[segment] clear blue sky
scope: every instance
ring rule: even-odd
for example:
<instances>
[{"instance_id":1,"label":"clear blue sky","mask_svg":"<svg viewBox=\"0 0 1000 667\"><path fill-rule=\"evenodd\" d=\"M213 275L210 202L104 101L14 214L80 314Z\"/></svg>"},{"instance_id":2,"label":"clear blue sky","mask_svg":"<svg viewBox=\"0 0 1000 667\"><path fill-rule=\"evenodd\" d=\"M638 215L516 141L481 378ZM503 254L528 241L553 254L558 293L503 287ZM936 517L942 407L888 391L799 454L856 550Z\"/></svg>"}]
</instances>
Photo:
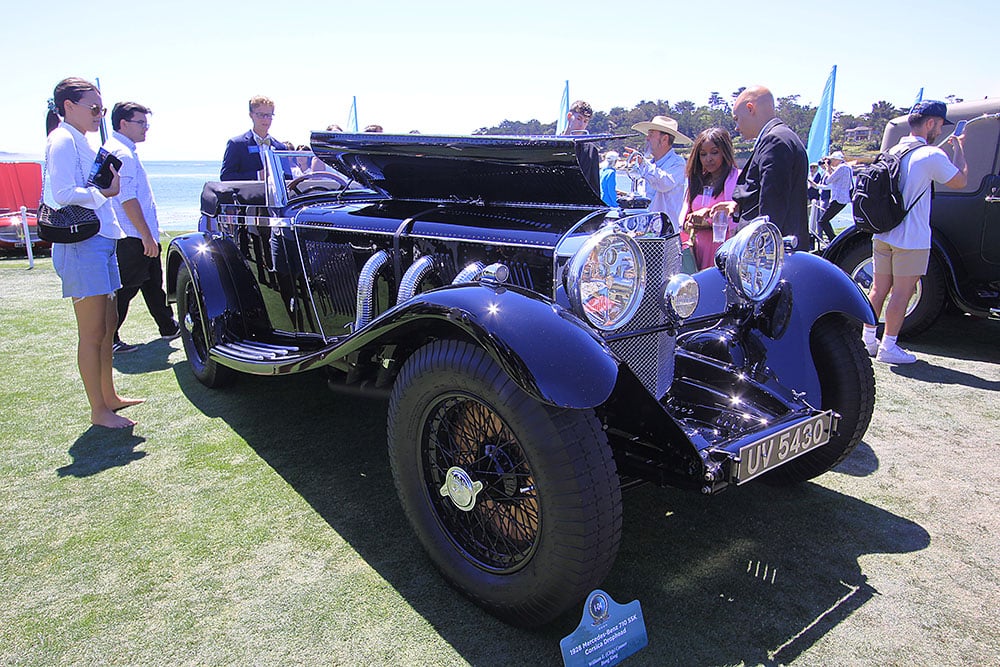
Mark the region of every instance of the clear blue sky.
<instances>
[{"instance_id":1,"label":"clear blue sky","mask_svg":"<svg viewBox=\"0 0 1000 667\"><path fill-rule=\"evenodd\" d=\"M555 121L564 82L569 79L571 98L587 99L597 111L632 106L641 100L690 100L704 105L713 90L727 97L740 86L764 84L778 96L801 94L800 102L817 105L832 65L838 65L835 109L859 115L880 99L908 106L922 86L926 98L960 97L967 100L1000 96L996 51L998 10L995 0L877 2L871 0L731 2L523 2L367 1L363 2L247 0L240 2L134 0L120 3L85 3L53 0L24 2L6 17L5 87L13 93L0 125L0 152L36 154L43 152L45 106L56 82L65 76L100 77L106 106L130 99L152 107L151 129L142 151L145 159L220 159L227 139L250 128L245 101L253 94L269 95L277 104L272 134L282 140L306 144L309 132L335 122L345 127L352 96L358 97L359 124L380 123L389 132L465 134L505 119ZM890 32L894 39L875 39Z\"/></svg>"}]
</instances>

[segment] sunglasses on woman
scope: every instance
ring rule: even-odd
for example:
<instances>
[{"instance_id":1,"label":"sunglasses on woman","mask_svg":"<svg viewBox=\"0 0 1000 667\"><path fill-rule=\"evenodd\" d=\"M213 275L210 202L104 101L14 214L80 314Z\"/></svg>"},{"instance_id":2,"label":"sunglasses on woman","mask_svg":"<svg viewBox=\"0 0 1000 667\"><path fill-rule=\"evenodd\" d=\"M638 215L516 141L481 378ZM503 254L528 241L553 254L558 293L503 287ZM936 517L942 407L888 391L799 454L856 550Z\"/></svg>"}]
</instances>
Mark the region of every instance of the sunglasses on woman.
<instances>
[{"instance_id":1,"label":"sunglasses on woman","mask_svg":"<svg viewBox=\"0 0 1000 667\"><path fill-rule=\"evenodd\" d=\"M88 107L93 117L106 116L107 109L102 107L98 104L93 104ZM76 105L81 106L80 103L70 100L69 101Z\"/></svg>"}]
</instances>

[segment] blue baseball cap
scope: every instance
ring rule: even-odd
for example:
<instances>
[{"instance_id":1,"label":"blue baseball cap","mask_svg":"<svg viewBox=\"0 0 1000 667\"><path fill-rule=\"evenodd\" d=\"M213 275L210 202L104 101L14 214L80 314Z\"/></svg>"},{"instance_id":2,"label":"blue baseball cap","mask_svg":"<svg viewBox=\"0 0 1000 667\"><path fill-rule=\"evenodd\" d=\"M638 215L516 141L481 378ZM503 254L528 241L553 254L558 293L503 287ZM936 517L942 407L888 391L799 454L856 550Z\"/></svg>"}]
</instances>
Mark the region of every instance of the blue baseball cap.
<instances>
[{"instance_id":1,"label":"blue baseball cap","mask_svg":"<svg viewBox=\"0 0 1000 667\"><path fill-rule=\"evenodd\" d=\"M945 103L937 100L927 100L916 103L910 110L910 114L919 114L923 116L929 116L944 118L944 125L953 125L953 123L947 119L946 114L947 108Z\"/></svg>"}]
</instances>

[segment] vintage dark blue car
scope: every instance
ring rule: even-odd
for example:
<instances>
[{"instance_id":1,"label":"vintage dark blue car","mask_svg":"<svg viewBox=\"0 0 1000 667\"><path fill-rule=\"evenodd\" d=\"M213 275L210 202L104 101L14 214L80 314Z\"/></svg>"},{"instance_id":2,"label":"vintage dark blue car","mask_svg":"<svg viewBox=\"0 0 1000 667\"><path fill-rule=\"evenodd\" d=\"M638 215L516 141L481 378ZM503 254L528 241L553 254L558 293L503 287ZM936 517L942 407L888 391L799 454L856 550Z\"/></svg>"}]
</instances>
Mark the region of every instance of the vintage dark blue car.
<instances>
[{"instance_id":1,"label":"vintage dark blue car","mask_svg":"<svg viewBox=\"0 0 1000 667\"><path fill-rule=\"evenodd\" d=\"M871 362L860 341L860 324L875 321L868 301L848 276L828 261L809 253L789 252L777 229L764 219L753 222L718 250L717 267L689 276L680 272L680 241L674 222L659 213L605 207L581 170L579 156L602 137L448 137L313 133L312 152L335 171L313 171L286 182L282 175L299 154L264 151L265 181L206 184L203 203L207 231L175 238L167 255L168 285L178 304L183 344L193 372L203 384L218 388L240 373L268 375L315 371L327 374L331 387L388 398L388 453L401 505L431 559L449 582L482 607L516 625L547 623L597 587L612 566L621 536L622 490L646 482L685 488L707 496L753 480L784 485L811 479L835 466L859 443L872 415L875 391Z\"/></svg>"}]
</instances>

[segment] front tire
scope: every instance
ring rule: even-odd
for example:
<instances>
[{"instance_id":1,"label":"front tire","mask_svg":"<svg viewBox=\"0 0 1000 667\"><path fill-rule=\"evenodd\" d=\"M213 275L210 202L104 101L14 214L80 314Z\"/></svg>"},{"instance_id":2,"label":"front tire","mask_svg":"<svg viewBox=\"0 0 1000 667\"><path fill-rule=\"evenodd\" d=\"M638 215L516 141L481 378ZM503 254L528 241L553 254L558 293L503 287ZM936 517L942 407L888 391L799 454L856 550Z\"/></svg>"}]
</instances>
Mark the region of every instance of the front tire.
<instances>
[{"instance_id":1,"label":"front tire","mask_svg":"<svg viewBox=\"0 0 1000 667\"><path fill-rule=\"evenodd\" d=\"M875 383L871 360L862 342L860 328L841 315L829 315L816 322L810 336L810 348L820 381L823 409L832 409L841 415L837 431L826 445L792 460L762 477L766 483L778 486L797 484L821 475L837 465L849 455L863 438L873 414L875 398Z\"/></svg>"},{"instance_id":2,"label":"front tire","mask_svg":"<svg viewBox=\"0 0 1000 667\"><path fill-rule=\"evenodd\" d=\"M441 340L418 349L403 366L392 390L388 422L389 457L399 498L409 520L428 555L449 582L487 611L516 626L531 626L549 622L599 585L614 562L621 534L621 493L615 465L605 434L592 411L563 409L545 405L525 393L482 349L466 342Z\"/></svg>"},{"instance_id":3,"label":"front tire","mask_svg":"<svg viewBox=\"0 0 1000 667\"><path fill-rule=\"evenodd\" d=\"M210 346L207 326L203 318L198 288L187 265L182 263L177 280L177 304L180 335L192 372L201 383L210 388L219 388L231 383L235 376L235 371L219 364L210 358L208 351Z\"/></svg>"}]
</instances>

